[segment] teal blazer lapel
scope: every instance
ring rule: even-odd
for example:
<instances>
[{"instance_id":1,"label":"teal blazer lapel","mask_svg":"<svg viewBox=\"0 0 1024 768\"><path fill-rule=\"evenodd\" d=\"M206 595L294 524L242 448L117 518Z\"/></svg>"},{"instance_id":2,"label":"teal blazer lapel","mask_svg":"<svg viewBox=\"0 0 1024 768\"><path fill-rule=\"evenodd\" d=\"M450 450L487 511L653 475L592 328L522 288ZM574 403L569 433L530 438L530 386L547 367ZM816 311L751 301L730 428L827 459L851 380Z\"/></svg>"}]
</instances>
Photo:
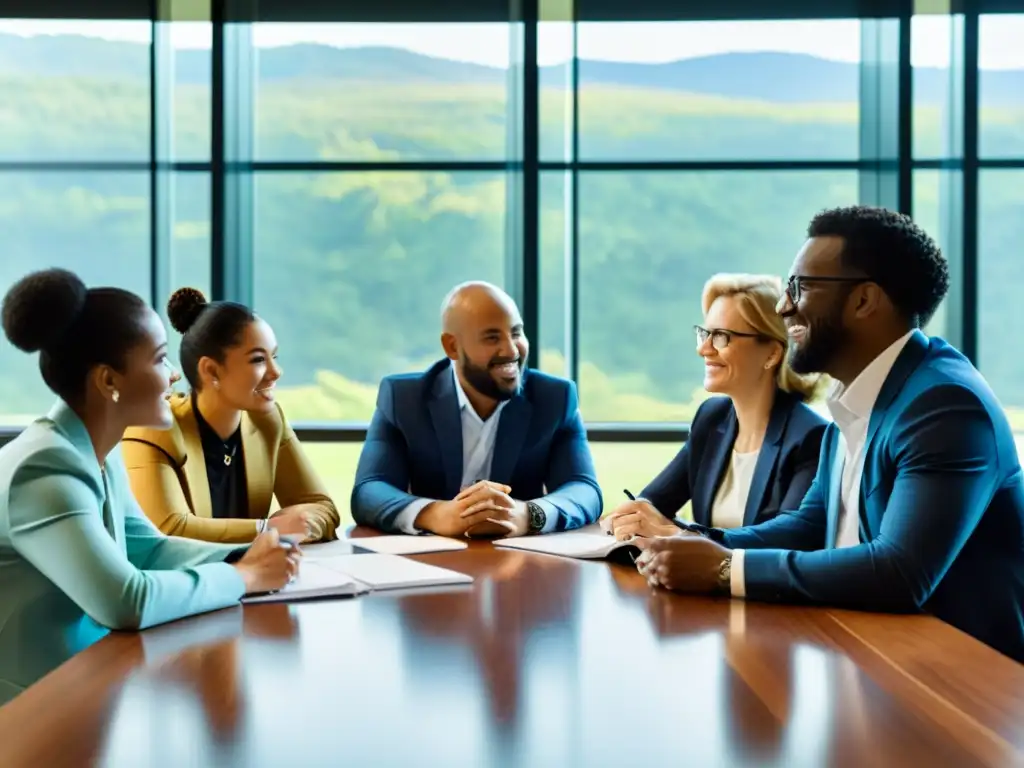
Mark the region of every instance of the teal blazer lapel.
<instances>
[{"instance_id":1,"label":"teal blazer lapel","mask_svg":"<svg viewBox=\"0 0 1024 768\"><path fill-rule=\"evenodd\" d=\"M82 465L88 472L93 485L104 526L114 540L124 547L120 534L123 529L123 521L119 521L116 516L114 500L111 496L111 484L106 476L108 461L101 467L95 453L95 447L85 425L74 411L64 401L58 401L51 409L48 416L66 436L79 453L82 460Z\"/></svg>"}]
</instances>

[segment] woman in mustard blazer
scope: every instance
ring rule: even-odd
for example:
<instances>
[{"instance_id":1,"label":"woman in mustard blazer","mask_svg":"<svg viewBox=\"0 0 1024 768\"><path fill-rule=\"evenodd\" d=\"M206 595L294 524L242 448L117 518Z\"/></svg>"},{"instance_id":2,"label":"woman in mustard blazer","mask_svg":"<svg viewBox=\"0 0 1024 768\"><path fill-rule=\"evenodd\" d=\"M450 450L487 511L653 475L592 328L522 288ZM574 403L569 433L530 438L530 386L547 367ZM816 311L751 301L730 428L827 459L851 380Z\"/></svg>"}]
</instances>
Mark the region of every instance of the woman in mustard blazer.
<instances>
[{"instance_id":1,"label":"woman in mustard blazer","mask_svg":"<svg viewBox=\"0 0 1024 768\"><path fill-rule=\"evenodd\" d=\"M180 353L182 370L193 391L172 397L173 426L167 431L133 428L125 432L122 448L134 495L151 521L166 534L218 542L248 542L269 525L282 534L300 535L307 541L333 540L339 520L337 509L311 466L272 392L282 372L275 362L277 343L270 326L246 307L232 302L208 303L200 291L182 287L169 299L168 316L174 328L183 334ZM274 495L282 509L268 518Z\"/></svg>"}]
</instances>

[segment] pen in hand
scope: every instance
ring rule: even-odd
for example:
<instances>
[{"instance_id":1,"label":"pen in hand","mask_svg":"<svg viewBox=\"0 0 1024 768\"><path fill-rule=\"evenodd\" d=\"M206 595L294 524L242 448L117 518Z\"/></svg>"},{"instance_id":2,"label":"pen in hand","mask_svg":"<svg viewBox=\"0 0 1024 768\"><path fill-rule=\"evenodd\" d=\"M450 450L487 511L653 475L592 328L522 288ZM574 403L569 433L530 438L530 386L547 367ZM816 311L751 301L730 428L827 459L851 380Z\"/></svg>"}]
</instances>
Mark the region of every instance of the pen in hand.
<instances>
[{"instance_id":1,"label":"pen in hand","mask_svg":"<svg viewBox=\"0 0 1024 768\"><path fill-rule=\"evenodd\" d=\"M627 498L631 501L636 501L635 496L627 489L622 489ZM637 558L630 550L629 554L631 559L635 564ZM608 533L610 534L612 533L609 529Z\"/></svg>"},{"instance_id":2,"label":"pen in hand","mask_svg":"<svg viewBox=\"0 0 1024 768\"><path fill-rule=\"evenodd\" d=\"M634 496L628 489L624 489L623 491L626 496L631 502L636 500ZM607 535L613 535L613 532L610 526L604 529Z\"/></svg>"}]
</instances>

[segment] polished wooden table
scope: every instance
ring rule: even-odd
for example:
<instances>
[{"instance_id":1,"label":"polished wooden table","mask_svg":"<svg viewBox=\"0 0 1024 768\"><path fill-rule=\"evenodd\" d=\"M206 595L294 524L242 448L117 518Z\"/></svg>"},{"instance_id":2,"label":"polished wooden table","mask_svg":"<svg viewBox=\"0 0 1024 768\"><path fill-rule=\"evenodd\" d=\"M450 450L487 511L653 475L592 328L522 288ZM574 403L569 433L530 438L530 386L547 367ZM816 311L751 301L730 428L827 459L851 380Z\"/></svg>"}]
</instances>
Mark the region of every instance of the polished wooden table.
<instances>
[{"instance_id":1,"label":"polished wooden table","mask_svg":"<svg viewBox=\"0 0 1024 768\"><path fill-rule=\"evenodd\" d=\"M934 618L877 615L677 596L648 587L633 568L496 549L476 542L466 551L417 558L475 576L474 585L419 593L379 593L352 599L229 609L139 633L114 633L50 674L0 711L0 766L17 766L406 766L826 766L1006 766L1024 763L1024 668Z\"/></svg>"}]
</instances>

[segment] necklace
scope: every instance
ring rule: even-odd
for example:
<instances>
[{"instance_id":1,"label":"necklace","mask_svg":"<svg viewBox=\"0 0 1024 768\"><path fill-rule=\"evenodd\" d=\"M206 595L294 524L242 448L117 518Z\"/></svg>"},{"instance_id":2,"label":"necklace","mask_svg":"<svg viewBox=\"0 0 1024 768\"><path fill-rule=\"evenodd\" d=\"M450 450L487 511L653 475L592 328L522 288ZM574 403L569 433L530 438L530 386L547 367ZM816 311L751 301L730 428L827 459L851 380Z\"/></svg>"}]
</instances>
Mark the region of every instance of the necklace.
<instances>
[{"instance_id":1,"label":"necklace","mask_svg":"<svg viewBox=\"0 0 1024 768\"><path fill-rule=\"evenodd\" d=\"M230 466L233 460L235 454L237 450L237 443L230 446L225 443L224 446L225 454L223 460L225 466Z\"/></svg>"}]
</instances>

